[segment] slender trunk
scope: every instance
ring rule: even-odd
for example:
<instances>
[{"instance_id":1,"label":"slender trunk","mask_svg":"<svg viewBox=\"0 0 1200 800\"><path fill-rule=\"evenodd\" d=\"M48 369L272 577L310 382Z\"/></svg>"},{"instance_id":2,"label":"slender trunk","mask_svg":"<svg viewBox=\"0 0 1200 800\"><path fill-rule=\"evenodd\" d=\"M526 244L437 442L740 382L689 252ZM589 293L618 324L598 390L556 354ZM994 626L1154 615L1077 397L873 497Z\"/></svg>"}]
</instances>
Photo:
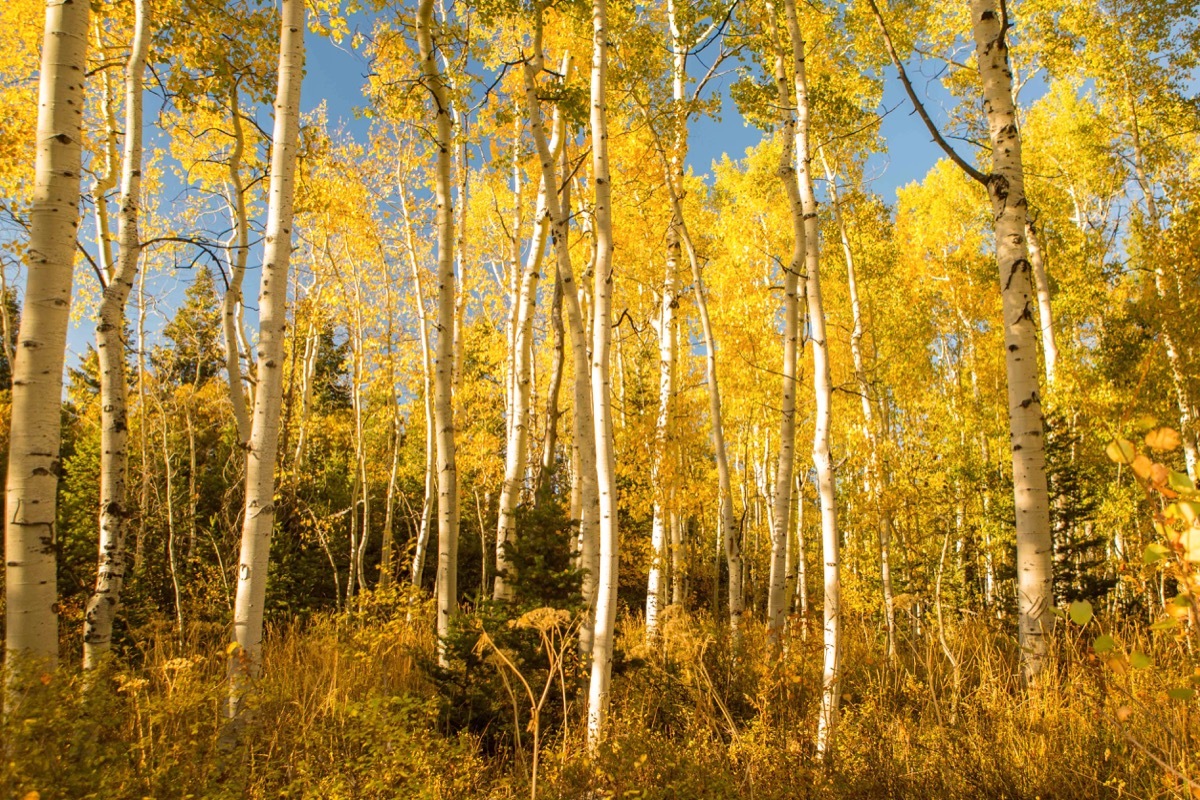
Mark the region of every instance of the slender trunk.
<instances>
[{"instance_id":1,"label":"slender trunk","mask_svg":"<svg viewBox=\"0 0 1200 800\"><path fill-rule=\"evenodd\" d=\"M800 141L791 93L793 76L789 76L784 42L779 41L778 33L772 32L776 42L775 79L780 118L781 153L777 174L782 181L789 201L793 226L793 247L790 261L784 269L783 352L779 455L775 479L775 506L772 511L771 550L767 611L768 632L773 652L779 655L786 608L786 540L789 530L795 447L795 418L798 360L800 346L799 307L799 276L804 269L808 234L796 170L796 146ZM769 14L775 14L773 4Z\"/></svg>"},{"instance_id":2,"label":"slender trunk","mask_svg":"<svg viewBox=\"0 0 1200 800\"><path fill-rule=\"evenodd\" d=\"M229 157L228 170L230 212L234 229L231 244L228 248L230 268L229 283L222 301L221 316L227 378L227 385L238 433L239 443L244 446L249 440L251 432L250 412L243 384L241 342L245 335L241 328L241 308L243 304L243 285L249 250L249 222L245 198L245 189L241 171L245 140L236 81L231 83L229 103L233 136L233 146Z\"/></svg>"},{"instance_id":3,"label":"slender trunk","mask_svg":"<svg viewBox=\"0 0 1200 800\"><path fill-rule=\"evenodd\" d=\"M563 295L562 282L556 272L550 314L550 323L553 335L553 356L547 398L546 424L541 464L536 491L538 497L549 496L552 490L552 482L556 466L557 430L561 415L560 404L560 397L565 358L565 330L563 322ZM563 186L564 206L566 206L569 183Z\"/></svg>"},{"instance_id":4,"label":"slender trunk","mask_svg":"<svg viewBox=\"0 0 1200 800\"><path fill-rule=\"evenodd\" d=\"M230 689L228 715L236 720L260 670L264 604L274 512L275 468L282 395L287 278L291 252L295 170L299 128L300 92L304 61L305 6L302 0L282 0L279 70L271 160L268 215L259 302L260 324L257 373L258 380L246 462L245 507L234 614L234 642L229 665Z\"/></svg>"},{"instance_id":5,"label":"slender trunk","mask_svg":"<svg viewBox=\"0 0 1200 800\"><path fill-rule=\"evenodd\" d=\"M671 561L671 605L680 606L685 602L684 563L683 551L686 520L677 512L672 512L671 519L671 541L670 545Z\"/></svg>"},{"instance_id":6,"label":"slender trunk","mask_svg":"<svg viewBox=\"0 0 1200 800\"><path fill-rule=\"evenodd\" d=\"M449 101L442 73L435 58L435 37L432 0L420 0L417 13L417 37L424 84L432 99L436 134L436 159L435 180L438 280L437 326L438 334L435 356L434 405L435 431L437 444L438 520L437 626L439 662L445 665L444 643L448 634L451 617L457 612L457 561L459 522L459 504L452 394L453 390L456 283L454 255L455 224L452 197L451 166L452 124L449 114Z\"/></svg>"},{"instance_id":7,"label":"slender trunk","mask_svg":"<svg viewBox=\"0 0 1200 800\"><path fill-rule=\"evenodd\" d=\"M551 236L555 248L557 276L561 282L571 343L574 375L573 388L573 445L577 459L580 531L580 566L583 570L582 593L586 607L584 620L580 630L580 650L585 653L592 653L600 571L600 498L598 492L598 462L597 423L593 416L593 375L590 370L585 324L568 244L569 218L567 205L560 202L556 192L548 192L546 198L552 221ZM531 118L531 128L544 180L555 185L552 152L546 138L539 110L535 120ZM569 65L565 62L561 69L565 72Z\"/></svg>"},{"instance_id":8,"label":"slender trunk","mask_svg":"<svg viewBox=\"0 0 1200 800\"><path fill-rule=\"evenodd\" d=\"M138 404L141 484L139 498L138 527L134 550L133 570L136 575L141 570L149 504L151 473L149 465L149 439L146 382L147 383L145 336L145 323L146 309L144 283L146 271L142 269L138 275L137 323L138 353L137 363L138 373Z\"/></svg>"},{"instance_id":9,"label":"slender trunk","mask_svg":"<svg viewBox=\"0 0 1200 800\"><path fill-rule=\"evenodd\" d=\"M413 278L413 294L418 320L422 358L423 400L425 428L425 450L424 495L420 525L417 534L410 576L411 583L415 588L421 585L423 576L437 488L437 442L435 428L433 377L433 359L422 277L417 261L413 228L405 185L402 181L399 187L406 242L411 273Z\"/></svg>"},{"instance_id":10,"label":"slender trunk","mask_svg":"<svg viewBox=\"0 0 1200 800\"><path fill-rule=\"evenodd\" d=\"M1052 603L1052 549L1044 452L1043 422L1036 349L1036 326L1030 310L1033 300L1028 252L1025 237L1026 210L1019 131L1012 96L1012 80L1003 20L994 0L971 0L972 22L993 155L993 169L986 182L993 209L998 269L1002 289L1005 349L1016 520L1019 631L1024 679L1033 681L1041 670L1046 651L1044 624L1047 609Z\"/></svg>"},{"instance_id":11,"label":"slender trunk","mask_svg":"<svg viewBox=\"0 0 1200 800\"><path fill-rule=\"evenodd\" d=\"M591 76L591 138L592 142L596 255L594 278L592 381L597 482L599 498L599 568L588 709L587 744L589 752L596 754L605 732L614 643L619 555L614 441L611 402L610 367L613 273L612 265L613 243L610 175L608 157L607 106L608 33L607 0L593 0L593 54Z\"/></svg>"},{"instance_id":12,"label":"slender trunk","mask_svg":"<svg viewBox=\"0 0 1200 800\"><path fill-rule=\"evenodd\" d=\"M795 595L797 603L796 607L802 621L802 635L807 636L807 619L809 608L807 582L807 566L806 547L804 531L804 503L803 480L802 476L797 476L796 491L797 495L796 544L796 580Z\"/></svg>"},{"instance_id":13,"label":"slender trunk","mask_svg":"<svg viewBox=\"0 0 1200 800\"><path fill-rule=\"evenodd\" d=\"M126 371L125 308L133 288L141 246L138 227L142 157L142 116L143 80L149 37L145 0L136 0L134 33L125 76L125 140L122 165L120 207L118 217L118 254L115 269L108 275L101 303L96 333L101 389L101 447L98 572L95 591L89 601L85 615L83 669L94 669L110 650L113 621L118 610L128 561L125 544L129 518L127 482L128 460L128 383Z\"/></svg>"},{"instance_id":14,"label":"slender trunk","mask_svg":"<svg viewBox=\"0 0 1200 800\"><path fill-rule=\"evenodd\" d=\"M731 479L724 429L722 403L718 379L715 338L707 303L707 294L698 257L684 217L678 190L669 166L665 165L667 183L680 238L687 253L694 285L694 295L705 344L706 356L705 360L714 453L718 475L718 499L719 537L724 543L729 580L728 593L728 606L731 636L736 646L741 640L741 618L744 611L743 563L739 530L734 514Z\"/></svg>"},{"instance_id":15,"label":"slender trunk","mask_svg":"<svg viewBox=\"0 0 1200 800\"><path fill-rule=\"evenodd\" d=\"M15 689L22 670L51 670L57 665L58 635L55 541L56 493L60 465L62 380L79 214L81 159L81 128L90 4L47 2L40 74L35 176L27 255L29 271L13 369L10 439L6 489L5 552L6 669L9 689Z\"/></svg>"},{"instance_id":16,"label":"slender trunk","mask_svg":"<svg viewBox=\"0 0 1200 800\"><path fill-rule=\"evenodd\" d=\"M562 118L556 109L552 124L552 138L548 147L549 169L544 164L537 203L537 210L529 254L520 282L519 297L514 298L517 314L513 340L513 397L506 452L505 471L498 512L494 599L511 602L513 576L507 549L516 539L515 510L521 498L527 464L531 401L533 345L533 320L536 309L537 290L547 238L552 222L548 195L557 194L558 180L553 167L564 139ZM541 42L541 15L539 11L534 41L534 53L523 66L525 110L532 128L538 128L543 138L542 119L535 80L542 67Z\"/></svg>"},{"instance_id":17,"label":"slender trunk","mask_svg":"<svg viewBox=\"0 0 1200 800\"><path fill-rule=\"evenodd\" d=\"M1035 224L1027 218L1025 229L1029 252L1029 256L1036 288L1042 345L1047 387L1052 387L1055 380L1058 352L1051 303L1050 290L1045 266L1044 255Z\"/></svg>"},{"instance_id":18,"label":"slender trunk","mask_svg":"<svg viewBox=\"0 0 1200 800\"><path fill-rule=\"evenodd\" d=\"M882 589L888 657L896 659L895 616L890 558L891 521L884 503L884 481L879 449L879 440L871 397L871 388L867 379L862 342L865 333L858 290L857 273L837 186L837 176L826 159L822 149L821 157L828 184L835 219L840 235L847 272L847 281L853 324L850 342L853 365L861 401L869 462L866 480L866 493L875 507L879 529L878 534Z\"/></svg>"},{"instance_id":19,"label":"slender trunk","mask_svg":"<svg viewBox=\"0 0 1200 800\"><path fill-rule=\"evenodd\" d=\"M1180 309L1180 284L1176 267L1167 265L1158 249L1158 240L1161 234L1162 222L1152 186L1147 175L1136 106L1130 97L1131 126L1133 139L1135 176L1145 198L1146 210L1152 226L1150 248L1155 290L1167 313ZM1172 376L1172 383L1180 416L1180 430L1187 472L1194 482L1199 478L1200 446L1197 442L1195 408L1189 384L1189 371L1174 326L1165 323L1162 327L1162 335Z\"/></svg>"}]
</instances>

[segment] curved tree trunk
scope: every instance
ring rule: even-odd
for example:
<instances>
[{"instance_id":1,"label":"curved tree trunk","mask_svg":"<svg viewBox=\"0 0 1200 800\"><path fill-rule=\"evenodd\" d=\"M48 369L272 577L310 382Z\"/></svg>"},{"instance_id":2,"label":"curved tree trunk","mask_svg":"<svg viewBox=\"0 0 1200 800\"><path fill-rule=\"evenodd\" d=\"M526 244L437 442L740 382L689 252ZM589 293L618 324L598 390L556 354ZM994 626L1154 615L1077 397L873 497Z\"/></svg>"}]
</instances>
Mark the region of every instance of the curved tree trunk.
<instances>
[{"instance_id":1,"label":"curved tree trunk","mask_svg":"<svg viewBox=\"0 0 1200 800\"><path fill-rule=\"evenodd\" d=\"M101 446L98 573L95 591L89 601L85 618L83 664L85 670L95 668L110 650L113 621L118 610L128 561L125 544L129 517L127 482L128 460L128 381L126 372L125 309L136 277L141 246L138 228L142 159L143 81L149 38L145 0L136 0L134 33L125 76L125 133L118 220L118 256L102 297L96 334L101 396ZM103 197L96 197L96 203L104 203Z\"/></svg>"},{"instance_id":2,"label":"curved tree trunk","mask_svg":"<svg viewBox=\"0 0 1200 800\"><path fill-rule=\"evenodd\" d=\"M438 509L438 534L437 628L439 660L444 666L445 656L443 644L449 631L450 618L457 612L457 559L459 524L459 505L452 398L455 354L456 279L454 265L455 226L452 197L451 165L452 127L447 91L435 54L433 0L420 0L417 13L417 37L424 84L430 94L434 111L437 149L435 179L438 279L437 325L438 335L435 354L434 411L437 449Z\"/></svg>"},{"instance_id":3,"label":"curved tree trunk","mask_svg":"<svg viewBox=\"0 0 1200 800\"><path fill-rule=\"evenodd\" d=\"M608 37L607 0L593 0L593 53L590 90L591 102L590 120L592 141L596 254L594 281L592 380L597 483L599 498L599 554L597 595L588 706L587 743L589 752L596 753L605 731L612 662L617 601L618 553L618 528L613 425L611 404L610 361L613 274L612 263L613 243L610 176L608 156L607 103Z\"/></svg>"},{"instance_id":4,"label":"curved tree trunk","mask_svg":"<svg viewBox=\"0 0 1200 800\"><path fill-rule=\"evenodd\" d=\"M548 148L549 164L544 164L537 203L537 210L530 250L520 283L519 298L513 298L518 309L513 341L513 397L506 452L505 474L499 503L496 548L496 571L494 599L504 601L512 600L511 568L505 546L516 540L515 511L520 502L527 464L531 402L533 346L533 320L536 310L537 291L548 233L554 216L550 209L549 195L554 194L557 206L558 179L553 166L563 142L563 121L556 108L552 124L552 138ZM536 77L542 71L541 15L539 11L534 42L534 53L523 66L525 110L536 136L544 136L542 117L536 87Z\"/></svg>"},{"instance_id":5,"label":"curved tree trunk","mask_svg":"<svg viewBox=\"0 0 1200 800\"><path fill-rule=\"evenodd\" d=\"M230 114L234 140L228 163L230 210L234 229L232 243L229 248L230 278L221 307L223 340L229 395L237 427L239 442L244 447L249 440L251 431L249 407L243 385L240 343L244 336L241 320L241 310L243 303L243 286L249 250L249 223L241 170L245 139L236 82L230 87Z\"/></svg>"},{"instance_id":6,"label":"curved tree trunk","mask_svg":"<svg viewBox=\"0 0 1200 800\"><path fill-rule=\"evenodd\" d=\"M257 361L258 380L246 464L245 509L234 614L234 638L237 648L231 653L229 668L230 683L229 716L237 719L260 668L264 605L274 511L275 468L281 410L288 275L291 254L296 156L300 117L300 93L304 64L305 7L303 0L282 0L279 70L271 160L268 215L259 302L260 322Z\"/></svg>"},{"instance_id":7,"label":"curved tree trunk","mask_svg":"<svg viewBox=\"0 0 1200 800\"><path fill-rule=\"evenodd\" d=\"M986 182L992 203L1002 303L1016 518L1017 569L1019 628L1023 675L1028 682L1034 680L1042 668L1046 650L1044 619L1052 601L1052 547L1044 450L1043 420L1036 350L1036 324L1030 309L1034 303L1029 256L1025 234L1026 212L1020 137L1012 94L1012 81L1001 11L993 0L971 0L972 23L993 156L993 169Z\"/></svg>"},{"instance_id":8,"label":"curved tree trunk","mask_svg":"<svg viewBox=\"0 0 1200 800\"><path fill-rule=\"evenodd\" d=\"M51 669L56 665L58 648L55 540L56 493L60 464L61 425L60 403L79 211L82 131L89 3L47 1L42 50L35 177L27 256L29 271L13 370L11 420L5 508L6 669L10 687L23 669Z\"/></svg>"}]
</instances>

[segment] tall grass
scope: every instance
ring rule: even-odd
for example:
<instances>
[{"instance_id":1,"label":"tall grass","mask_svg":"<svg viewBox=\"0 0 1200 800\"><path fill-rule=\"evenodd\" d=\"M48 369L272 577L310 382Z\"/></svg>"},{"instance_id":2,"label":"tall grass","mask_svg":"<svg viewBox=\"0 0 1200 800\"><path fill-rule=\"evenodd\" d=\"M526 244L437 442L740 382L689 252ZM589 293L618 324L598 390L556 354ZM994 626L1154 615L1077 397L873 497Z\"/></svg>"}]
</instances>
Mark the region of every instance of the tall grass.
<instances>
[{"instance_id":1,"label":"tall grass","mask_svg":"<svg viewBox=\"0 0 1200 800\"><path fill-rule=\"evenodd\" d=\"M1018 686L1016 647L997 622L970 617L947 625L948 654L934 635L907 637L895 662L887 661L878 631L865 620L847 620L841 719L829 763L818 762L813 747L820 682L820 637L802 637L795 619L781 661L770 662L764 630L750 624L736 653L719 623L672 609L664 621L660 643L648 650L638 621L623 622L611 701L611 735L596 760L585 759L582 740L584 708L570 705L564 724L544 733L539 798L1010 798L1185 797L1200 758L1194 706L1164 697L1187 652L1130 631L1121 635L1163 665L1135 671L1114 669L1091 654L1080 638L1064 634L1055 639L1045 679L1032 690ZM376 597L355 612L274 626L266 639L260 690L237 746L220 748L225 686L224 638L217 631L176 644L168 627L150 633L139 664L112 665L89 692L76 678L61 673L23 700L4 721L0 781L3 796L53 798L528 798L529 770L520 751L484 752L472 736L447 729L443 705L419 664L433 652L432 614L398 596ZM497 698L496 715L512 714L507 698Z\"/></svg>"}]
</instances>

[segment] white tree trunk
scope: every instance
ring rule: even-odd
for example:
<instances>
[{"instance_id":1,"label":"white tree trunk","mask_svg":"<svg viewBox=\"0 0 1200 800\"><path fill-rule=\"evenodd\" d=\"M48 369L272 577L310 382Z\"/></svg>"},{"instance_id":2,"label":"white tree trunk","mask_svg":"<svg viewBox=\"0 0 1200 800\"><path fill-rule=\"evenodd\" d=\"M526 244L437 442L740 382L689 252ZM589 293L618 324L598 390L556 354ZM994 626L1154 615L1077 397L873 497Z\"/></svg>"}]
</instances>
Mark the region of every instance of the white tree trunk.
<instances>
[{"instance_id":1,"label":"white tree trunk","mask_svg":"<svg viewBox=\"0 0 1200 800\"><path fill-rule=\"evenodd\" d=\"M663 601L668 519L671 515L672 489L669 482L664 476L666 464L670 458L669 445L675 388L676 330L674 311L678 302L676 284L680 247L677 221L673 219L668 233L667 254L658 322L659 344L659 398L651 465L651 488L654 498L652 506L651 560L648 578L645 611L646 634L649 641L655 640L658 630L658 617Z\"/></svg>"},{"instance_id":2,"label":"white tree trunk","mask_svg":"<svg viewBox=\"0 0 1200 800\"><path fill-rule=\"evenodd\" d=\"M1054 383L1058 358L1058 349L1052 311L1050 290L1045 266L1044 255L1035 225L1027 217L1026 224L1026 234L1031 265L1036 288L1042 346L1047 387L1052 387Z\"/></svg>"},{"instance_id":3,"label":"white tree trunk","mask_svg":"<svg viewBox=\"0 0 1200 800\"><path fill-rule=\"evenodd\" d=\"M433 0L420 0L417 15L417 37L424 84L431 97L435 119L436 145L435 193L436 205L438 302L437 307L437 343L435 352L434 409L437 449L438 507L438 534L437 631L439 643L439 662L445 663L444 643L452 616L457 612L457 559L459 524L459 504L452 395L454 379L455 346L456 279L454 267L454 221L451 173L452 126L448 95L435 53Z\"/></svg>"},{"instance_id":4,"label":"white tree trunk","mask_svg":"<svg viewBox=\"0 0 1200 800\"><path fill-rule=\"evenodd\" d=\"M813 460L816 473L821 523L824 570L824 634L823 685L816 748L819 756L827 756L836 722L840 695L841 631L840 543L837 519L836 495L830 445L832 393L828 346L820 282L819 259L819 223L811 171L811 151L809 142L810 114L805 64L805 45L800 33L794 0L785 0L792 55L797 111L796 142L797 179L802 202L806 239L806 289L809 329L813 353L813 381L815 401Z\"/></svg>"},{"instance_id":5,"label":"white tree trunk","mask_svg":"<svg viewBox=\"0 0 1200 800\"><path fill-rule=\"evenodd\" d=\"M511 567L505 545L515 541L516 529L515 512L521 498L527 464L531 402L533 346L533 320L536 310L537 291L547 238L554 216L550 209L549 195L554 193L557 206L558 181L554 166L564 139L562 118L556 108L553 116L551 141L548 147L549 164L543 164L532 242L520 283L519 297L514 298L517 314L513 340L513 397L508 432L505 472L499 504L497 529L495 599L506 602L512 600ZM535 81L542 68L541 27L539 14L533 54L523 66L525 110L536 136L544 136L542 116Z\"/></svg>"},{"instance_id":6,"label":"white tree trunk","mask_svg":"<svg viewBox=\"0 0 1200 800\"><path fill-rule=\"evenodd\" d=\"M228 163L230 213L234 229L231 242L228 248L230 267L229 283L222 301L222 327L227 377L227 387L237 427L239 442L244 447L249 440L251 431L249 407L243 385L240 343L244 336L241 323L241 310L243 303L243 286L249 250L249 223L241 170L245 141L237 89L235 82L230 89L230 109L233 144Z\"/></svg>"},{"instance_id":7,"label":"white tree trunk","mask_svg":"<svg viewBox=\"0 0 1200 800\"><path fill-rule=\"evenodd\" d=\"M618 559L618 530L614 441L611 402L610 361L613 273L612 263L613 243L606 100L608 56L607 0L593 0L593 54L591 76L591 138L592 142L596 252L594 287L592 382L597 483L599 496L599 551L598 582L588 707L587 744L589 752L596 754L605 732L611 676L617 601Z\"/></svg>"},{"instance_id":8,"label":"white tree trunk","mask_svg":"<svg viewBox=\"0 0 1200 800\"><path fill-rule=\"evenodd\" d=\"M58 647L55 537L57 483L60 466L62 378L79 213L82 131L89 3L47 1L42 52L34 186L27 255L29 270L13 371L10 440L6 490L5 551L6 668L10 687L23 669L54 669Z\"/></svg>"},{"instance_id":9,"label":"white tree trunk","mask_svg":"<svg viewBox=\"0 0 1200 800\"><path fill-rule=\"evenodd\" d=\"M1023 675L1033 681L1041 670L1046 651L1044 620L1052 601L1052 548L1044 451L1043 421L1036 350L1036 325L1031 308L1034 302L1025 232L1026 210L1019 131L1012 96L1012 79L1000 10L993 0L970 0L973 29L993 157L993 171L987 178L987 189L992 202L1002 304L1016 516L1017 569L1019 628Z\"/></svg>"},{"instance_id":10,"label":"white tree trunk","mask_svg":"<svg viewBox=\"0 0 1200 800\"><path fill-rule=\"evenodd\" d=\"M832 202L835 221L839 230L847 272L847 280L853 323L850 343L854 369L860 396L869 461L865 487L877 514L882 589L888 656L893 660L896 656L895 617L890 558L891 518L883 497L885 484L879 449L879 441L871 398L871 390L866 374L862 345L864 330L855 264L837 186L837 176L821 151L821 156Z\"/></svg>"},{"instance_id":11,"label":"white tree trunk","mask_svg":"<svg viewBox=\"0 0 1200 800\"><path fill-rule=\"evenodd\" d=\"M798 360L800 347L799 302L799 275L804 270L808 234L796 172L795 147L799 140L791 92L792 88L784 48L791 46L779 40L776 32L775 84L780 117L781 156L777 173L781 180L788 198L793 226L793 247L790 260L784 270L783 351L779 454L775 478L774 505L771 517L771 552L767 604L767 622L772 651L779 654L786 613L786 544L789 528L795 447L795 418Z\"/></svg>"},{"instance_id":12,"label":"white tree trunk","mask_svg":"<svg viewBox=\"0 0 1200 800\"><path fill-rule=\"evenodd\" d=\"M303 0L282 0L279 66L271 160L268 214L259 301L260 327L257 351L257 386L246 464L245 509L234 614L234 640L238 647L231 654L229 668L230 684L229 717L237 718L260 670L265 593L274 513L275 466L280 424L288 275L291 253L296 157L300 117L300 93L304 64L305 7Z\"/></svg>"},{"instance_id":13,"label":"white tree trunk","mask_svg":"<svg viewBox=\"0 0 1200 800\"><path fill-rule=\"evenodd\" d=\"M84 627L83 669L97 667L110 648L113 621L118 610L128 561L125 544L129 517L127 482L128 458L128 383L126 371L125 310L136 276L141 247L138 226L142 161L143 79L150 34L146 17L146 0L135 0L135 24L130 54L125 73L125 133L118 220L118 252L115 268L107 277L99 313L97 344L101 388L101 452L99 528L99 559L96 588L88 604ZM103 197L96 197L96 203L104 203Z\"/></svg>"}]
</instances>

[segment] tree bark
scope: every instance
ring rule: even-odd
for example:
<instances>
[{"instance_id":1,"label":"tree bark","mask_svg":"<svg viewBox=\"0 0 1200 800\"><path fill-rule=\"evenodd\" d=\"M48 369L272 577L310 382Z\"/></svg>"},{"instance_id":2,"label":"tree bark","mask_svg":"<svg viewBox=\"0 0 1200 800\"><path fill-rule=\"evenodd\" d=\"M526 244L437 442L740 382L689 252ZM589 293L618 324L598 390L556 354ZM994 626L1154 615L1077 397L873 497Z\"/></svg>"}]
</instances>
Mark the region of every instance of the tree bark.
<instances>
[{"instance_id":1,"label":"tree bark","mask_svg":"<svg viewBox=\"0 0 1200 800\"><path fill-rule=\"evenodd\" d=\"M612 264L613 240L608 142L607 100L608 40L607 0L592 0L593 52L590 89L591 101L590 121L592 142L596 255L594 275L592 382L597 483L599 498L599 556L597 596L588 707L587 746L590 753L596 754L605 732L612 667L619 556L614 440L611 403L610 360L613 272Z\"/></svg>"},{"instance_id":2,"label":"tree bark","mask_svg":"<svg viewBox=\"0 0 1200 800\"><path fill-rule=\"evenodd\" d=\"M246 462L245 508L234 615L234 648L229 663L230 691L228 714L237 719L260 671L264 605L274 513L275 469L282 396L287 279L291 253L296 157L300 118L300 94L304 63L305 6L303 0L282 0L279 71L271 159L268 214L259 302L260 328L257 352L257 387Z\"/></svg>"},{"instance_id":3,"label":"tree bark","mask_svg":"<svg viewBox=\"0 0 1200 800\"><path fill-rule=\"evenodd\" d=\"M1020 137L1012 94L1012 80L1005 37L1007 21L993 0L971 0L972 23L993 157L993 170L985 181L993 206L996 247L1002 298L1016 521L1019 628L1023 675L1028 682L1034 680L1042 668L1046 650L1044 620L1052 601L1052 548L1044 451L1043 419L1036 352L1036 326L1032 310L1031 268L1025 235L1026 211Z\"/></svg>"},{"instance_id":4,"label":"tree bark","mask_svg":"<svg viewBox=\"0 0 1200 800\"><path fill-rule=\"evenodd\" d=\"M56 492L61 463L60 403L79 211L82 137L81 131L89 17L89 3L47 0L41 64L34 187L27 255L29 270L13 371L10 438L5 507L6 671L10 690L27 670L50 670L56 666L58 646L56 564Z\"/></svg>"},{"instance_id":5,"label":"tree bark","mask_svg":"<svg viewBox=\"0 0 1200 800\"><path fill-rule=\"evenodd\" d=\"M222 327L229 395L238 432L239 443L244 447L249 440L251 431L249 406L243 384L240 343L244 335L241 324L241 309L243 302L243 286L249 249L249 223L241 170L245 139L236 83L230 86L230 114L234 140L228 163L230 211L234 228L232 243L229 248L230 274L229 283L222 301Z\"/></svg>"},{"instance_id":6,"label":"tree bark","mask_svg":"<svg viewBox=\"0 0 1200 800\"><path fill-rule=\"evenodd\" d=\"M1047 387L1052 387L1055 379L1058 357L1058 349L1052 311L1050 290L1045 266L1044 255L1035 224L1027 218L1025 230L1028 243L1029 255L1036 287L1043 355Z\"/></svg>"},{"instance_id":7,"label":"tree bark","mask_svg":"<svg viewBox=\"0 0 1200 800\"><path fill-rule=\"evenodd\" d=\"M125 310L136 277L141 246L138 228L142 160L143 82L149 39L146 0L135 0L135 24L129 59L125 71L125 132L118 220L118 253L114 270L107 275L97 325L97 350L101 387L101 449L99 527L99 560L96 586L85 615L83 665L85 670L97 667L110 648L113 621L118 610L128 561L126 543L129 517L127 481L128 463L128 382L126 371ZM102 197L95 198L98 204L106 202Z\"/></svg>"},{"instance_id":8,"label":"tree bark","mask_svg":"<svg viewBox=\"0 0 1200 800\"><path fill-rule=\"evenodd\" d=\"M431 97L435 119L436 162L435 181L438 281L437 325L438 335L435 353L434 410L437 451L438 503L438 548L437 627L439 663L445 665L444 643L449 631L451 617L457 612L457 560L459 525L459 504L453 407L453 393L455 352L456 280L454 265L455 235L451 172L452 126L448 96L443 77L435 56L435 37L432 0L420 0L417 13L417 37L424 84Z\"/></svg>"}]
</instances>

